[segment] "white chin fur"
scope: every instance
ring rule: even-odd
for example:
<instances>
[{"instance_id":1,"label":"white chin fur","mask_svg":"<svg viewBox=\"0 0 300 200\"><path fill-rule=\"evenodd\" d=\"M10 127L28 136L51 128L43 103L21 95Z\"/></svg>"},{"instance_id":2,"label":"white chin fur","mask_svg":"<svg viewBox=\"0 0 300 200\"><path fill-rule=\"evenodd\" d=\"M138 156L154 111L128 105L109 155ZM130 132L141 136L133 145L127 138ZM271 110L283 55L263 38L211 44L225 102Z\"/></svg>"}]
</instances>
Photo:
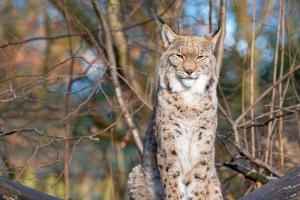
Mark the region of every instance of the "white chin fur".
<instances>
[{"instance_id":1,"label":"white chin fur","mask_svg":"<svg viewBox=\"0 0 300 200\"><path fill-rule=\"evenodd\" d=\"M208 83L209 77L205 75L201 74L197 79L181 79L177 77L174 77L170 78L170 85L172 92L188 92L194 94L204 94L207 83Z\"/></svg>"},{"instance_id":2,"label":"white chin fur","mask_svg":"<svg viewBox=\"0 0 300 200\"><path fill-rule=\"evenodd\" d=\"M184 86L188 88L190 88L193 84L194 86L194 82L195 83L197 79L183 79L181 80Z\"/></svg>"},{"instance_id":3,"label":"white chin fur","mask_svg":"<svg viewBox=\"0 0 300 200\"><path fill-rule=\"evenodd\" d=\"M200 94L204 94L204 93L206 89L207 83L208 85L209 77L205 75L203 75L201 74L195 82L190 88L189 91L192 93Z\"/></svg>"}]
</instances>

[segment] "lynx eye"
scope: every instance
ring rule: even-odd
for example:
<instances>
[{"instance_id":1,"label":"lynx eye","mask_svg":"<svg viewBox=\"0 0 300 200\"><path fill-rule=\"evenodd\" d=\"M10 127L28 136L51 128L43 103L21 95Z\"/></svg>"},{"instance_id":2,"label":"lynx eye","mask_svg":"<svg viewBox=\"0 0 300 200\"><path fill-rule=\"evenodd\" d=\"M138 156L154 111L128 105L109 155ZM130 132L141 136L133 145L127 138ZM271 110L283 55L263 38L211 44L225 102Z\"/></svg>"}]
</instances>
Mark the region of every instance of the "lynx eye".
<instances>
[{"instance_id":1,"label":"lynx eye","mask_svg":"<svg viewBox=\"0 0 300 200\"><path fill-rule=\"evenodd\" d=\"M172 65L177 66L181 64L184 60L184 56L181 54L174 54L170 56L168 60L169 60L169 61Z\"/></svg>"},{"instance_id":2,"label":"lynx eye","mask_svg":"<svg viewBox=\"0 0 300 200\"><path fill-rule=\"evenodd\" d=\"M181 54L176 54L175 56L179 58L180 59L184 60L184 56Z\"/></svg>"},{"instance_id":3,"label":"lynx eye","mask_svg":"<svg viewBox=\"0 0 300 200\"><path fill-rule=\"evenodd\" d=\"M206 56L197 56L196 59L198 61L202 60L206 58Z\"/></svg>"}]
</instances>

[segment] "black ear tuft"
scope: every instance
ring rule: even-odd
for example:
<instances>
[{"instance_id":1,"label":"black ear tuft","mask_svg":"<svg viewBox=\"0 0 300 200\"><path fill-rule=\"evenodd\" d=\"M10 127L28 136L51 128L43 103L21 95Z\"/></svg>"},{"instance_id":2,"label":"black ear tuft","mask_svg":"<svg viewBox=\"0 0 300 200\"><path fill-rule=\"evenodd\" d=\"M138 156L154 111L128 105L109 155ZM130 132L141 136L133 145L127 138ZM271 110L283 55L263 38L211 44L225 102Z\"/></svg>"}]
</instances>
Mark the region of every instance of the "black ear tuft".
<instances>
[{"instance_id":1,"label":"black ear tuft","mask_svg":"<svg viewBox=\"0 0 300 200\"><path fill-rule=\"evenodd\" d=\"M216 43L221 31L220 32L221 28L221 22L219 19L218 23L218 27L217 30L216 30L213 32L205 36L204 36L208 41L210 45L210 48L213 52L216 44Z\"/></svg>"},{"instance_id":2,"label":"black ear tuft","mask_svg":"<svg viewBox=\"0 0 300 200\"><path fill-rule=\"evenodd\" d=\"M218 33L221 28L222 24L220 19L218 22L218 29L214 32Z\"/></svg>"},{"instance_id":3,"label":"black ear tuft","mask_svg":"<svg viewBox=\"0 0 300 200\"><path fill-rule=\"evenodd\" d=\"M162 24L165 24L164 20L159 16L156 16L157 20Z\"/></svg>"}]
</instances>

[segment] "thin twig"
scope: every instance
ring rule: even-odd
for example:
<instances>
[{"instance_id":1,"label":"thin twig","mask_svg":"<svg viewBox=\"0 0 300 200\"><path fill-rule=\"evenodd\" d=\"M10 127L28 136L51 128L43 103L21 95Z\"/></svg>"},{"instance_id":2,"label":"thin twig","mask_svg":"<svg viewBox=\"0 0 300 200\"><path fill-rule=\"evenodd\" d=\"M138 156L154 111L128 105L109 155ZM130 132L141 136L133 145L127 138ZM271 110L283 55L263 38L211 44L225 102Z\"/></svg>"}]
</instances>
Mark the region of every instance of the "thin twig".
<instances>
[{"instance_id":1,"label":"thin twig","mask_svg":"<svg viewBox=\"0 0 300 200\"><path fill-rule=\"evenodd\" d=\"M0 137L11 135L16 133L29 132L33 132L40 136L54 139L58 141L71 140L77 140L81 138L84 139L96 141L99 141L99 138L93 138L97 135L101 134L101 133L106 131L106 129L100 132L90 136L74 137L67 138L59 136L52 135L44 133L36 128L26 128L24 129L16 129L9 131L0 131ZM115 125L116 124L112 124L109 128Z\"/></svg>"},{"instance_id":2,"label":"thin twig","mask_svg":"<svg viewBox=\"0 0 300 200\"><path fill-rule=\"evenodd\" d=\"M253 104L252 104L238 117L235 121L235 123L239 123L242 118L255 106L257 105L257 103L261 101L261 99L265 97L269 92L273 90L273 88L277 87L277 85L291 75L291 74L300 69L300 65L297 66L293 69L288 72L284 75L283 75L281 79L278 80L262 93L259 98L256 99Z\"/></svg>"},{"instance_id":3,"label":"thin twig","mask_svg":"<svg viewBox=\"0 0 300 200\"><path fill-rule=\"evenodd\" d=\"M237 124L228 116L226 112L220 104L218 101L218 107L221 112L226 119L230 124L234 133L234 140L236 144L240 145L239 133L238 132L237 128Z\"/></svg>"},{"instance_id":4,"label":"thin twig","mask_svg":"<svg viewBox=\"0 0 300 200\"><path fill-rule=\"evenodd\" d=\"M285 110L283 111L290 112L299 113L300 111L300 104L296 104L296 105L291 106L275 110L271 111L273 112L264 113L258 116L252 120L250 120L242 124L238 125L238 128L243 128L247 126L253 122L251 121L256 121L260 119L266 117L267 117L271 118L269 117L272 113L272 117L274 113L278 113L281 110Z\"/></svg>"},{"instance_id":5,"label":"thin twig","mask_svg":"<svg viewBox=\"0 0 300 200\"><path fill-rule=\"evenodd\" d=\"M255 34L255 21L256 15L255 17L256 9L256 0L254 0L252 10L252 33L251 46L250 65L250 74L251 78L250 89L250 105L253 104L254 100L254 78L256 74L254 68L254 60ZM256 157L255 156L256 154L255 143L255 131L254 127L251 127L251 150L252 156ZM251 118L253 121L254 115L254 107L252 107L251 112Z\"/></svg>"},{"instance_id":6,"label":"thin twig","mask_svg":"<svg viewBox=\"0 0 300 200\"><path fill-rule=\"evenodd\" d=\"M281 15L282 15L281 19L282 27L282 32L281 37L282 35L281 42L281 47L283 51L281 53L281 57L280 70L279 79L281 79L283 74L284 62L284 57L285 39L285 2L286 1L282 0ZM281 172L284 173L284 158L283 139L283 123L282 118L279 118L278 128L279 136L279 144L280 158L280 162ZM279 92L279 107L281 108L283 104L284 95L283 92L282 87L282 82L280 82L279 85L278 94ZM282 115L282 111L281 112L280 110L279 115Z\"/></svg>"},{"instance_id":7,"label":"thin twig","mask_svg":"<svg viewBox=\"0 0 300 200\"><path fill-rule=\"evenodd\" d=\"M212 30L212 13L213 7L212 9L213 5L212 0L209 0L209 31L211 34Z\"/></svg>"},{"instance_id":8,"label":"thin twig","mask_svg":"<svg viewBox=\"0 0 300 200\"><path fill-rule=\"evenodd\" d=\"M113 132L112 128L110 132L111 142L111 151L110 153L111 155L109 159L110 165L109 163L110 173L110 180L112 185L111 189L112 195L112 200L115 200L115 194L114 183L113 168L112 163L113 165L113 163L114 147L112 134Z\"/></svg>"},{"instance_id":9,"label":"thin twig","mask_svg":"<svg viewBox=\"0 0 300 200\"><path fill-rule=\"evenodd\" d=\"M66 35L48 36L36 37L23 40L8 42L6 44L0 45L0 49L3 49L10 46L15 45L19 45L34 41L43 40L55 40L67 38L74 37L85 36L89 34L85 32L78 32L80 33L66 34ZM101 31L101 29L97 29L89 32L94 33Z\"/></svg>"},{"instance_id":10,"label":"thin twig","mask_svg":"<svg viewBox=\"0 0 300 200\"><path fill-rule=\"evenodd\" d=\"M27 168L28 167L31 160L34 159L40 147L48 146L55 140L51 140L46 143L38 146L37 145L34 152L31 156L27 161L26 164L18 175L15 179L14 181L16 181L20 178Z\"/></svg>"},{"instance_id":11,"label":"thin twig","mask_svg":"<svg viewBox=\"0 0 300 200\"><path fill-rule=\"evenodd\" d=\"M234 138L235 142L230 139L231 138L226 137L226 139L230 141L236 148L242 156L244 156L248 159L253 163L265 169L274 175L278 177L280 177L284 174L282 174L272 167L266 163L259 159L252 156L248 151L241 147L239 141L239 137L238 133L237 126L236 122L229 118L225 111L219 103L218 105L219 109L231 125L232 129L234 133Z\"/></svg>"},{"instance_id":12,"label":"thin twig","mask_svg":"<svg viewBox=\"0 0 300 200\"><path fill-rule=\"evenodd\" d=\"M147 24L148 23L156 20L156 17L154 17L150 18L150 19L143 22L128 26L122 29L123 31L133 28L143 25ZM165 9L164 11L159 14L158 15L158 16L162 16L163 15L173 6L176 1L177 0L173 0Z\"/></svg>"},{"instance_id":13,"label":"thin twig","mask_svg":"<svg viewBox=\"0 0 300 200\"><path fill-rule=\"evenodd\" d=\"M66 124L65 128L64 137L68 138L71 134L71 121L69 117L71 110L71 93L70 95L72 88L72 78L74 66L74 60L71 60L71 62L69 72L69 78L67 86L66 105L66 110L65 114L67 118L66 120ZM64 170L64 198L67 199L69 198L70 185L69 174L70 170L69 165L69 140L64 140L64 154L63 158ZM67 4L66 0L64 0L63 3L63 12L65 16L66 21L68 30L68 34L72 34L72 30L69 17ZM68 38L69 48L69 53L71 57L74 57L72 41L71 37Z\"/></svg>"},{"instance_id":14,"label":"thin twig","mask_svg":"<svg viewBox=\"0 0 300 200\"><path fill-rule=\"evenodd\" d=\"M146 104L146 107L150 110L154 109L152 108L154 107L147 103L146 100L139 95L135 90L131 84L123 77L120 73L116 72L119 78L122 79L123 82L126 83L126 84L131 90L139 99L145 106Z\"/></svg>"},{"instance_id":15,"label":"thin twig","mask_svg":"<svg viewBox=\"0 0 300 200\"><path fill-rule=\"evenodd\" d=\"M279 177L283 176L283 174L272 167L266 163L259 159L254 157L247 151L239 145L234 142L229 138L227 137L226 139L230 141L236 148L242 156L244 156L248 159L253 163L265 169L277 177Z\"/></svg>"},{"instance_id":16,"label":"thin twig","mask_svg":"<svg viewBox=\"0 0 300 200\"><path fill-rule=\"evenodd\" d=\"M82 109L82 107L90 101L91 97L95 94L96 90L96 86L93 91L90 94L85 100L85 101L79 104L77 108L73 111L68 113L68 115L64 118L57 122L48 124L49 125L45 126L42 132L43 132L48 128L53 125L63 123L63 122L68 123L68 122L73 115L77 114L80 109Z\"/></svg>"},{"instance_id":17,"label":"thin twig","mask_svg":"<svg viewBox=\"0 0 300 200\"><path fill-rule=\"evenodd\" d=\"M275 84L277 77L277 69L278 55L279 39L281 22L280 21L281 17L281 13L282 1L280 1L280 3L278 11L278 20L277 18L278 24L276 33L275 52L273 70L273 84ZM271 137L275 123L276 119L272 124L272 122L268 124L268 129L266 141L266 150L264 155L265 159L264 157L265 162L269 162L271 163L271 160L269 161L270 155L271 157L270 150L271 149L270 147ZM275 86L272 90L272 92L270 104L270 114L269 118L271 119L273 118L273 114L276 91L276 90Z\"/></svg>"},{"instance_id":18,"label":"thin twig","mask_svg":"<svg viewBox=\"0 0 300 200\"><path fill-rule=\"evenodd\" d=\"M287 113L275 116L267 120L266 122L258 124L252 124L248 126L239 126L238 128L248 129L254 127L262 127L267 125L275 119L279 119L287 116L296 112L289 112Z\"/></svg>"},{"instance_id":19,"label":"thin twig","mask_svg":"<svg viewBox=\"0 0 300 200\"><path fill-rule=\"evenodd\" d=\"M80 59L87 63L88 64L90 63L83 57L72 57L70 58L69 58L57 64L50 69L49 68L46 72L39 74L30 74L18 75L5 79L1 81L0 80L0 84L16 78L34 77L36 77L43 76L47 74L59 66L65 63L70 60L79 59Z\"/></svg>"}]
</instances>

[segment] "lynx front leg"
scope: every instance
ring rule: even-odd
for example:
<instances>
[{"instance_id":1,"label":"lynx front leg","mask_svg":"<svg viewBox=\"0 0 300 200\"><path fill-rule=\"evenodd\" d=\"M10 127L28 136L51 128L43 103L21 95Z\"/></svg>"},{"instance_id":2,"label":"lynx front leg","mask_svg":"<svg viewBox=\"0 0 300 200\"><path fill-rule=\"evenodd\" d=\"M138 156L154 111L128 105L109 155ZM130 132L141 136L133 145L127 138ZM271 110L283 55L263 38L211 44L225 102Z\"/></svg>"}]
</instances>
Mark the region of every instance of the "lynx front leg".
<instances>
[{"instance_id":1,"label":"lynx front leg","mask_svg":"<svg viewBox=\"0 0 300 200\"><path fill-rule=\"evenodd\" d=\"M182 177L179 159L178 160L177 154L175 150L159 149L158 148L157 156L158 168L159 168L161 183L163 187L164 195L164 199L167 200L184 200L185 198L185 190L184 186L182 182Z\"/></svg>"},{"instance_id":2,"label":"lynx front leg","mask_svg":"<svg viewBox=\"0 0 300 200\"><path fill-rule=\"evenodd\" d=\"M190 171L187 177L186 182L186 193L187 199L198 200L206 200L207 189L208 181L208 173L209 167L206 165L208 164L207 161L203 160L197 164L193 169L194 170Z\"/></svg>"},{"instance_id":3,"label":"lynx front leg","mask_svg":"<svg viewBox=\"0 0 300 200\"><path fill-rule=\"evenodd\" d=\"M210 179L208 183L207 188L206 199L209 200L223 200L222 191L221 192L221 187L220 183L216 174L215 175L215 176Z\"/></svg>"},{"instance_id":4,"label":"lynx front leg","mask_svg":"<svg viewBox=\"0 0 300 200\"><path fill-rule=\"evenodd\" d=\"M200 160L197 164L189 174L186 185L187 185L187 190L186 194L188 199L199 200L222 200L222 194L219 181L217 175L215 168L214 162L212 156L206 151L204 151L200 153Z\"/></svg>"}]
</instances>

